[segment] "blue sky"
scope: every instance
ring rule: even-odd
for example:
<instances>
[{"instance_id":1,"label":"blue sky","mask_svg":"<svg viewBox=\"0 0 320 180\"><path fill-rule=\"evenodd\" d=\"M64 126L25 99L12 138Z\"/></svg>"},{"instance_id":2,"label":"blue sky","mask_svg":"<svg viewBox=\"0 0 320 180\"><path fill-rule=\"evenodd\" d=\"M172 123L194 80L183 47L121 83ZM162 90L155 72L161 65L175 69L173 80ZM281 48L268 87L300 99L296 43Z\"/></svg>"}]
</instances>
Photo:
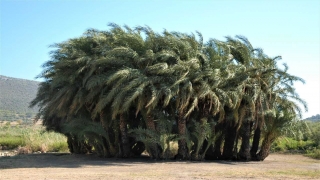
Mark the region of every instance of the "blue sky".
<instances>
[{"instance_id":1,"label":"blue sky","mask_svg":"<svg viewBox=\"0 0 320 180\"><path fill-rule=\"evenodd\" d=\"M66 41L70 38L79 37L87 28L95 28L101 30L108 29L107 23L111 22L132 27L140 25L148 25L159 33L164 29L189 33L199 31L203 34L205 41L212 37L223 41L225 36L245 35L254 46L262 48L270 56L282 55L283 60L278 63L287 63L289 67L289 72L306 80L306 84L295 84L298 93L309 105L309 112L303 114L305 118L320 113L320 1L314 0L277 0L261 0L257 1L253 0L199 1L154 1L140 0L132 1L126 0L110 1L91 0L93 1L67 0L62 1L56 0L0 0L1 23L0 27L1 31L0 58L0 75L33 80L42 70L41 65L49 59L50 44Z\"/></svg>"}]
</instances>

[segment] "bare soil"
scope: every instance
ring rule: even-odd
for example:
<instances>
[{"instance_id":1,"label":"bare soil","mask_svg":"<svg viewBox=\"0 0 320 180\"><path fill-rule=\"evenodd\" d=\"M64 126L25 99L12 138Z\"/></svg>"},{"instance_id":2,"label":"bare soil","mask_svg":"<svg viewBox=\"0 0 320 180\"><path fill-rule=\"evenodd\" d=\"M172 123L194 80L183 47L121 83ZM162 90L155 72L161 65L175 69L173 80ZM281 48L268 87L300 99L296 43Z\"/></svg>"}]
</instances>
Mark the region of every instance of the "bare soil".
<instances>
[{"instance_id":1,"label":"bare soil","mask_svg":"<svg viewBox=\"0 0 320 180\"><path fill-rule=\"evenodd\" d=\"M142 157L130 159L100 158L93 155L79 155L55 153L47 153L45 154L38 154L20 155L8 157L0 157L0 179L93 179L163 179L167 180L174 179L179 179L183 180L188 179L320 179L320 161L300 155L272 154L261 162L244 162L222 161L189 162L179 161L157 161L151 160L147 157Z\"/></svg>"}]
</instances>

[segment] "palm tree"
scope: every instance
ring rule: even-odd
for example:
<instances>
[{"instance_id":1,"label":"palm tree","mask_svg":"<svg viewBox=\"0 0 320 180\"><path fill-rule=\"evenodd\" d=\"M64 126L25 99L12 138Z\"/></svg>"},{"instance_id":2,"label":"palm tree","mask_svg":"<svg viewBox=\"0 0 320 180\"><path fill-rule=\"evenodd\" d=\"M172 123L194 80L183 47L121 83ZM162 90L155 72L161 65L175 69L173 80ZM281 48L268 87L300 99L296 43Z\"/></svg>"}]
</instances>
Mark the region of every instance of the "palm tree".
<instances>
[{"instance_id":1,"label":"palm tree","mask_svg":"<svg viewBox=\"0 0 320 180\"><path fill-rule=\"evenodd\" d=\"M155 33L151 28L138 26L134 30L126 26L122 27L110 23L111 29L107 31L89 30L81 37L72 39L54 46L55 50L51 54L52 59L45 64L43 73L39 77L46 79L41 84L36 98L32 101L31 106L40 105L39 117L44 118L44 125L49 129L63 133L68 136L71 152L82 153L94 150L102 157L129 157L141 153L145 147L152 158L167 158L169 140L178 140L178 151L177 158L184 159L203 160L204 157L231 159L236 158L244 160L256 159L263 160L268 154L268 150L277 133L294 115L299 109L295 101L305 104L296 94L290 83L301 79L287 73L287 69L282 70L277 67L276 60L268 57L259 49L254 49L248 40L243 36L227 37L226 42L210 39L205 45L202 35L197 31L197 35L174 32ZM261 151L257 152L261 137L264 139ZM250 151L250 140L254 132L252 147ZM238 143L241 139L240 152L238 152Z\"/></svg>"},{"instance_id":2,"label":"palm tree","mask_svg":"<svg viewBox=\"0 0 320 180\"><path fill-rule=\"evenodd\" d=\"M48 129L52 129L61 132L62 124L72 120L79 110L82 111L88 111L85 103L82 98L87 92L82 86L82 78L87 70L87 66L92 59L92 54L94 54L89 47L96 44L89 38L79 38L77 39L72 39L67 42L54 45L54 48L59 48L51 53L52 60L51 60L44 64L45 69L39 77L45 78L45 82L41 83L39 89L37 97L31 102L31 106L39 105L42 107L37 117L43 116L44 124ZM72 144L77 144L72 142L74 138L70 137L70 133L68 133L69 141Z\"/></svg>"},{"instance_id":3,"label":"palm tree","mask_svg":"<svg viewBox=\"0 0 320 180\"><path fill-rule=\"evenodd\" d=\"M293 82L298 81L305 82L301 78L288 74L287 71L288 69L286 65L284 70L278 70L276 75L272 83L272 92L269 97L268 102L270 106L270 110L266 112L265 123L265 132L264 139L262 143L261 149L257 155L256 160L264 160L268 156L272 142L280 135L281 130L291 122L295 120L297 117L301 117L301 113L302 111L299 104L302 104L305 110L307 110L307 106L305 102L296 94L295 89L291 86L293 86Z\"/></svg>"}]
</instances>

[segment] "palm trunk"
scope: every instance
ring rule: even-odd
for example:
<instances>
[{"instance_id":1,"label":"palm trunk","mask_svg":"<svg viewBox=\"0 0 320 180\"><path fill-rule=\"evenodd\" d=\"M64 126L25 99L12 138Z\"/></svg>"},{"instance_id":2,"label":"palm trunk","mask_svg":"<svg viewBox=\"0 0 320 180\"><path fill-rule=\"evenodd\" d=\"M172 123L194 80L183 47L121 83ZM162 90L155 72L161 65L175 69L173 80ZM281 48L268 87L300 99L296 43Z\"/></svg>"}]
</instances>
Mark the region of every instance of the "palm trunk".
<instances>
[{"instance_id":1,"label":"palm trunk","mask_svg":"<svg viewBox=\"0 0 320 180\"><path fill-rule=\"evenodd\" d=\"M116 155L115 153L115 157L120 157L118 158L122 157L121 146L121 133L119 132L120 128L120 121L114 121L112 122L112 126L113 127L109 128L110 132L110 134L109 134L112 144L114 144Z\"/></svg>"},{"instance_id":2,"label":"palm trunk","mask_svg":"<svg viewBox=\"0 0 320 180\"><path fill-rule=\"evenodd\" d=\"M113 144L110 139L110 136L111 132L108 123L107 118L105 116L104 111L101 111L100 116L100 122L102 126L105 131L107 136L105 137L106 138L102 137L104 144L103 151L104 149L104 156L107 157L114 157L116 154L117 153L115 148Z\"/></svg>"},{"instance_id":3,"label":"palm trunk","mask_svg":"<svg viewBox=\"0 0 320 180\"><path fill-rule=\"evenodd\" d=\"M66 134L67 138L67 142L70 153L74 154L72 153L74 153L73 144L73 139L71 135L70 134Z\"/></svg>"},{"instance_id":4,"label":"palm trunk","mask_svg":"<svg viewBox=\"0 0 320 180\"><path fill-rule=\"evenodd\" d=\"M252 145L252 147L250 151L251 156L252 160L256 160L256 158L259 146L261 133L261 130L259 126L257 126L256 131L255 129Z\"/></svg>"},{"instance_id":5,"label":"palm trunk","mask_svg":"<svg viewBox=\"0 0 320 180\"><path fill-rule=\"evenodd\" d=\"M222 158L222 153L221 148L224 136L223 131L224 131L224 127L225 123L219 122L214 128L214 130L213 130L217 137L215 139L213 143L214 144L210 146L205 155L205 159L208 160L217 160Z\"/></svg>"},{"instance_id":6,"label":"palm trunk","mask_svg":"<svg viewBox=\"0 0 320 180\"><path fill-rule=\"evenodd\" d=\"M176 157L178 159L182 159L184 160L188 158L188 152L186 138L186 118L184 118L184 113L180 111L177 124L178 126L178 133L181 138L178 141L178 153Z\"/></svg>"},{"instance_id":7,"label":"palm trunk","mask_svg":"<svg viewBox=\"0 0 320 180\"><path fill-rule=\"evenodd\" d=\"M152 159L158 159L160 158L160 154L159 152L157 143L152 143L150 146L150 152L149 152ZM149 113L147 114L146 114L145 118L147 129L149 129L153 131L156 131L156 126L153 118Z\"/></svg>"},{"instance_id":8,"label":"palm trunk","mask_svg":"<svg viewBox=\"0 0 320 180\"><path fill-rule=\"evenodd\" d=\"M246 120L242 125L242 136L241 134L242 140L241 147L238 156L240 160L244 160L247 161L251 159L250 154L250 136L251 132L250 125L250 121Z\"/></svg>"},{"instance_id":9,"label":"palm trunk","mask_svg":"<svg viewBox=\"0 0 320 180\"><path fill-rule=\"evenodd\" d=\"M131 149L131 153L136 156L140 156L143 152L145 149L145 144L143 142L137 141L136 140L134 137L129 137L130 147L132 147ZM139 112L136 116L136 111L135 109L131 109L129 113L129 115L128 119L130 119L129 125L131 129L139 128L141 125L141 115Z\"/></svg>"},{"instance_id":10,"label":"palm trunk","mask_svg":"<svg viewBox=\"0 0 320 180\"><path fill-rule=\"evenodd\" d=\"M127 131L127 123L126 119L122 113L120 116L120 120L119 125L121 137L122 156L122 157L126 158L130 157L130 149L128 136Z\"/></svg>"},{"instance_id":11,"label":"palm trunk","mask_svg":"<svg viewBox=\"0 0 320 180\"><path fill-rule=\"evenodd\" d=\"M105 137L101 137L103 143L102 146L103 153L103 157L111 157L110 151L109 151L108 147L108 143L106 138Z\"/></svg>"},{"instance_id":12,"label":"palm trunk","mask_svg":"<svg viewBox=\"0 0 320 180\"><path fill-rule=\"evenodd\" d=\"M233 154L234 146L236 138L237 133L236 132L236 126L234 122L229 122L227 125L226 131L225 134L225 140L223 149L223 153L222 155L223 159L227 160L231 160L235 158ZM231 119L230 121L232 121Z\"/></svg>"},{"instance_id":13,"label":"palm trunk","mask_svg":"<svg viewBox=\"0 0 320 180\"><path fill-rule=\"evenodd\" d=\"M272 132L268 132L270 133L267 133L262 143L262 145L260 150L258 154L257 153L257 157L256 160L261 161L262 161L269 155L270 151L270 149L271 145L275 138L274 139L274 134Z\"/></svg>"},{"instance_id":14,"label":"palm trunk","mask_svg":"<svg viewBox=\"0 0 320 180\"><path fill-rule=\"evenodd\" d=\"M199 122L203 128L201 128L201 130L200 134L201 134L194 143L192 150L193 151L191 155L191 159L194 160L199 161L203 160L203 159L205 155L206 148L208 147L208 142L206 139L206 134L204 126L208 125L206 124L208 120L209 114L209 109L205 107L200 111L200 113L201 115L197 121Z\"/></svg>"}]
</instances>

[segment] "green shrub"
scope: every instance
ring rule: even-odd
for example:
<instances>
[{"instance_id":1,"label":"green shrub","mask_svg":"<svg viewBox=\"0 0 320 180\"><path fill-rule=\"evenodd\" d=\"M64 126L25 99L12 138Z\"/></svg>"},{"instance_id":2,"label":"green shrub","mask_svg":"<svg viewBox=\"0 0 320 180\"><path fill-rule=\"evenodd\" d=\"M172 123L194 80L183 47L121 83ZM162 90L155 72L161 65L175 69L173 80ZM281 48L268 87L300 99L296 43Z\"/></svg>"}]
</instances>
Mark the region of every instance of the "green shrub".
<instances>
[{"instance_id":1,"label":"green shrub","mask_svg":"<svg viewBox=\"0 0 320 180\"><path fill-rule=\"evenodd\" d=\"M24 147L31 152L41 151L42 152L68 152L67 140L65 136L61 134L53 132L49 132L45 131L43 127L37 126L2 126L0 129L0 142L1 146L4 146L8 149L14 149L18 147Z\"/></svg>"},{"instance_id":2,"label":"green shrub","mask_svg":"<svg viewBox=\"0 0 320 180\"><path fill-rule=\"evenodd\" d=\"M274 152L278 152L295 151L304 152L308 150L312 149L316 146L314 142L310 140L306 141L298 140L296 140L292 138L284 137L279 137L272 145L271 150Z\"/></svg>"},{"instance_id":3,"label":"green shrub","mask_svg":"<svg viewBox=\"0 0 320 180\"><path fill-rule=\"evenodd\" d=\"M315 142L317 146L320 146L320 123L315 123L316 126L312 129L312 134L311 139Z\"/></svg>"},{"instance_id":4,"label":"green shrub","mask_svg":"<svg viewBox=\"0 0 320 180\"><path fill-rule=\"evenodd\" d=\"M273 152L291 152L289 153L295 152L302 153L308 156L316 159L320 159L320 122L318 122L298 121L283 132L283 136L278 138L272 145L271 150Z\"/></svg>"},{"instance_id":5,"label":"green shrub","mask_svg":"<svg viewBox=\"0 0 320 180\"><path fill-rule=\"evenodd\" d=\"M69 149L67 143L63 142L53 142L53 143L49 145L49 148L50 152L69 152Z\"/></svg>"},{"instance_id":6,"label":"green shrub","mask_svg":"<svg viewBox=\"0 0 320 180\"><path fill-rule=\"evenodd\" d=\"M314 149L309 151L308 150L306 155L313 158L318 159L320 159L320 149L318 148L319 149Z\"/></svg>"},{"instance_id":7,"label":"green shrub","mask_svg":"<svg viewBox=\"0 0 320 180\"><path fill-rule=\"evenodd\" d=\"M7 149L12 149L16 148L20 146L24 146L25 144L24 140L22 136L1 136L0 139L0 146L1 144L2 148Z\"/></svg>"}]
</instances>

